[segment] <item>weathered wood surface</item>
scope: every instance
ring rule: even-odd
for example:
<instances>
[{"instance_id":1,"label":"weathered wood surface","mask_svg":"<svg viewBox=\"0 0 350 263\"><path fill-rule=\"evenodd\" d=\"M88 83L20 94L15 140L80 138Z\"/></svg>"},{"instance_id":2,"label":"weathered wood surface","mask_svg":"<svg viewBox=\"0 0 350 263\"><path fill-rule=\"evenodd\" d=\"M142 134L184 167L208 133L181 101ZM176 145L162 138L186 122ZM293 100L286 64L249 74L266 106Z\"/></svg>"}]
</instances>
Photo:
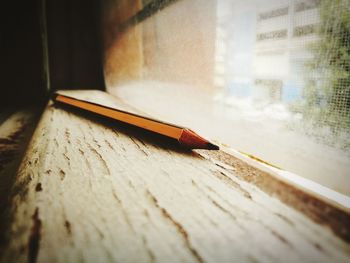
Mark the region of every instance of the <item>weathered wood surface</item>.
<instances>
[{"instance_id":1,"label":"weathered wood surface","mask_svg":"<svg viewBox=\"0 0 350 263\"><path fill-rule=\"evenodd\" d=\"M350 262L350 245L338 237L327 227L316 223L304 214L295 210L236 175L236 167L227 165L221 166L195 152L182 151L168 141L110 121L97 122L97 118L50 106L44 113L18 172L13 190L12 209L12 218L6 234L8 241L0 256L2 262L197 262Z\"/></svg>"},{"instance_id":2,"label":"weathered wood surface","mask_svg":"<svg viewBox=\"0 0 350 263\"><path fill-rule=\"evenodd\" d=\"M14 180L14 176L25 151L26 147L37 122L39 115L39 111L33 109L17 110L18 111L9 109L7 112L2 112L1 114L4 118L0 120L1 121L0 125L0 233L2 233L4 225L1 223L5 220L6 214L6 209L11 188L11 186ZM0 246L2 241L0 237Z\"/></svg>"},{"instance_id":3,"label":"weathered wood surface","mask_svg":"<svg viewBox=\"0 0 350 263\"><path fill-rule=\"evenodd\" d=\"M35 122L35 117L36 115L34 110L24 110L20 111L13 111L13 113L5 114L4 120L0 120L0 172L4 171L7 165L11 163L18 152L18 150L20 147L20 142L26 137L28 130L30 130L31 123Z\"/></svg>"}]
</instances>

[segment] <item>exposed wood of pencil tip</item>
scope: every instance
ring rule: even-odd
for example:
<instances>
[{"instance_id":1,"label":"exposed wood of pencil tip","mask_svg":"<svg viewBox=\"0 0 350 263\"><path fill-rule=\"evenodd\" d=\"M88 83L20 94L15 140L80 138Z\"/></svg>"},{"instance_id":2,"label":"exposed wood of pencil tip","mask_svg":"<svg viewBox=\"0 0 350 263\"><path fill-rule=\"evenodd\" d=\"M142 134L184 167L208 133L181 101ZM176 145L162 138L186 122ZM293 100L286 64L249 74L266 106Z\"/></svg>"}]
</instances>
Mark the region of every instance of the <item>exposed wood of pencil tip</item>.
<instances>
[{"instance_id":1,"label":"exposed wood of pencil tip","mask_svg":"<svg viewBox=\"0 0 350 263\"><path fill-rule=\"evenodd\" d=\"M219 150L219 146L218 146L199 136L199 135L192 131L188 129L184 129L178 141L182 146L193 149L200 149L215 150Z\"/></svg>"}]
</instances>

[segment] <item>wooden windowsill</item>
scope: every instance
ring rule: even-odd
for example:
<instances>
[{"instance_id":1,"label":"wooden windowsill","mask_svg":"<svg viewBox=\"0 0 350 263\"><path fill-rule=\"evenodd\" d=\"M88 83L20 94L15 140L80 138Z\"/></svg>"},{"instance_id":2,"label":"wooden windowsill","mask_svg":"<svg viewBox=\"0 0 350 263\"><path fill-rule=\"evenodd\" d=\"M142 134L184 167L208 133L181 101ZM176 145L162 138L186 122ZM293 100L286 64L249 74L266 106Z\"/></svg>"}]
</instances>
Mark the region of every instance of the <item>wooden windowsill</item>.
<instances>
[{"instance_id":1,"label":"wooden windowsill","mask_svg":"<svg viewBox=\"0 0 350 263\"><path fill-rule=\"evenodd\" d=\"M250 165L246 162L223 151L188 151L180 148L172 142L144 131L76 111L68 111L49 104L45 110L22 160L11 188L10 205L6 215L2 217L2 227L6 226L1 247L0 260L14 262L81 261L94 262L121 261L125 262L156 261L194 262L259 261L279 262L284 261L332 261L347 262L349 257L350 215L348 211L339 207Z\"/></svg>"}]
</instances>

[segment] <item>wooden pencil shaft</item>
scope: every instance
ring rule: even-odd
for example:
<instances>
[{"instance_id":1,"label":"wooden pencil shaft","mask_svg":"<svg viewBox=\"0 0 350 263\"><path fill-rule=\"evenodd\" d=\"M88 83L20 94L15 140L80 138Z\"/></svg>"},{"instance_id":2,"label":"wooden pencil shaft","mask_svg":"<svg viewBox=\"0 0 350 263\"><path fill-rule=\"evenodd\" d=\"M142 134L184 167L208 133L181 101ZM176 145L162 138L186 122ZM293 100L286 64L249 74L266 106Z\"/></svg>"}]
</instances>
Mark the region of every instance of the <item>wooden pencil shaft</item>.
<instances>
[{"instance_id":1,"label":"wooden pencil shaft","mask_svg":"<svg viewBox=\"0 0 350 263\"><path fill-rule=\"evenodd\" d=\"M99 114L103 116L109 117L126 123L130 124L164 135L178 140L181 136L183 129L175 126L173 126L147 118L133 114L128 113L100 105L93 103L83 101L58 94L54 100L64 103Z\"/></svg>"},{"instance_id":2,"label":"wooden pencil shaft","mask_svg":"<svg viewBox=\"0 0 350 263\"><path fill-rule=\"evenodd\" d=\"M99 115L117 120L152 132L177 140L182 146L191 149L199 149L218 150L219 148L217 145L213 144L204 138L187 128L179 126L145 116L140 115L126 110L114 107L110 107L104 104L98 104L93 100L84 98L84 99L69 96L56 92L53 97L54 101L94 113Z\"/></svg>"}]
</instances>

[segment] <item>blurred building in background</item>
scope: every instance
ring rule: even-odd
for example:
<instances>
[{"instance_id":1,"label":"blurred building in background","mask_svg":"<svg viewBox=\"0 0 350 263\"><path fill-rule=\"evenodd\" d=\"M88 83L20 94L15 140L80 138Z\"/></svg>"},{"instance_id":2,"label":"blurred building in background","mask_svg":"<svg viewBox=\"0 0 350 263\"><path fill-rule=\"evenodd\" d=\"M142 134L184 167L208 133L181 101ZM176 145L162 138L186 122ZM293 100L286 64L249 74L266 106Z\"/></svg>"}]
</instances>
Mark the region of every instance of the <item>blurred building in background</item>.
<instances>
[{"instance_id":1,"label":"blurred building in background","mask_svg":"<svg viewBox=\"0 0 350 263\"><path fill-rule=\"evenodd\" d=\"M317 42L316 27L320 20L319 15L319 0L305 0L301 1L295 0L270 0L262 1L256 0L236 1L218 0L217 17L218 21L217 28L215 85L224 89L228 94L241 97L251 97L257 100L272 102L284 102L289 103L301 98L304 87L304 78L303 73L306 62L313 56L310 50L310 44Z\"/></svg>"}]
</instances>

